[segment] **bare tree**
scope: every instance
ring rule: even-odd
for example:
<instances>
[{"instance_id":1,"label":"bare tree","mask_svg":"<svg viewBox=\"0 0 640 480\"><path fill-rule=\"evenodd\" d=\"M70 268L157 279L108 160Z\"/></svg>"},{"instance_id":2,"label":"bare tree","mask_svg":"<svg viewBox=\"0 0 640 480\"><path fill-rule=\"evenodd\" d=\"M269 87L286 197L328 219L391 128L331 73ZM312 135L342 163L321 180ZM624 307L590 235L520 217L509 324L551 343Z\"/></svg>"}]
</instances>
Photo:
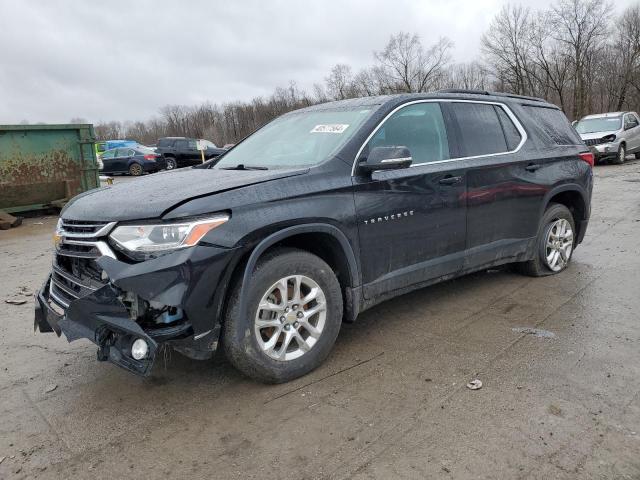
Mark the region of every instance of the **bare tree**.
<instances>
[{"instance_id":1,"label":"bare tree","mask_svg":"<svg viewBox=\"0 0 640 480\"><path fill-rule=\"evenodd\" d=\"M635 5L628 7L616 21L616 30L615 51L619 54L620 82L618 97L617 109L621 111L625 104L629 88L633 86L633 81L640 76L640 3Z\"/></svg>"},{"instance_id":2,"label":"bare tree","mask_svg":"<svg viewBox=\"0 0 640 480\"><path fill-rule=\"evenodd\" d=\"M416 34L412 35L401 32L396 35L392 35L385 49L374 54L384 72L385 88L388 92L422 92L427 90L439 80L450 60L450 51L454 45L448 38L442 38L435 44L425 50Z\"/></svg>"},{"instance_id":3,"label":"bare tree","mask_svg":"<svg viewBox=\"0 0 640 480\"><path fill-rule=\"evenodd\" d=\"M532 57L533 47L531 40L533 36L533 26L530 9L519 6L505 5L491 23L489 29L483 36L481 40L481 49L487 61L502 84L507 86L512 93L521 94L533 94L533 84L531 76L532 68L529 61Z\"/></svg>"},{"instance_id":4,"label":"bare tree","mask_svg":"<svg viewBox=\"0 0 640 480\"><path fill-rule=\"evenodd\" d=\"M354 96L353 77L351 67L345 64L336 64L331 70L330 74L325 79L328 94L331 99L338 100L349 98Z\"/></svg>"},{"instance_id":5,"label":"bare tree","mask_svg":"<svg viewBox=\"0 0 640 480\"><path fill-rule=\"evenodd\" d=\"M548 13L554 38L561 44L565 45L572 53L570 59L572 63L574 81L572 118L579 118L584 114L587 101L587 86L589 72L586 68L589 57L602 46L608 31L608 26L611 15L612 5L599 0L558 0Z\"/></svg>"}]
</instances>

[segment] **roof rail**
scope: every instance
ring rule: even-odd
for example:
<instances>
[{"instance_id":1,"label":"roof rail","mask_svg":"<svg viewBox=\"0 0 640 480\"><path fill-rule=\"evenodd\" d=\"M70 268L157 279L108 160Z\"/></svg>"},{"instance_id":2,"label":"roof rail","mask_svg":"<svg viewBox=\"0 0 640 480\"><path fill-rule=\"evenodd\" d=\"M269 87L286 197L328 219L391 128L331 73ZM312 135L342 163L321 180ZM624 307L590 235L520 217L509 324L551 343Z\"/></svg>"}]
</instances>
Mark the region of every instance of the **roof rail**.
<instances>
[{"instance_id":1,"label":"roof rail","mask_svg":"<svg viewBox=\"0 0 640 480\"><path fill-rule=\"evenodd\" d=\"M546 100L536 97L520 95L508 93L496 92L492 92L484 90L464 89L456 89L452 88L450 89L446 89L438 90L438 93L463 94L483 95L492 96L504 97L531 101L538 102L542 102L546 103Z\"/></svg>"},{"instance_id":2,"label":"roof rail","mask_svg":"<svg viewBox=\"0 0 640 480\"><path fill-rule=\"evenodd\" d=\"M484 90L464 89L459 89L451 88L449 89L444 89L438 90L438 93L464 94L487 95L491 95L490 92Z\"/></svg>"},{"instance_id":3,"label":"roof rail","mask_svg":"<svg viewBox=\"0 0 640 480\"><path fill-rule=\"evenodd\" d=\"M510 98L526 100L530 101L548 103L544 99L537 97L520 95L508 93L496 92L491 92L490 95Z\"/></svg>"}]
</instances>

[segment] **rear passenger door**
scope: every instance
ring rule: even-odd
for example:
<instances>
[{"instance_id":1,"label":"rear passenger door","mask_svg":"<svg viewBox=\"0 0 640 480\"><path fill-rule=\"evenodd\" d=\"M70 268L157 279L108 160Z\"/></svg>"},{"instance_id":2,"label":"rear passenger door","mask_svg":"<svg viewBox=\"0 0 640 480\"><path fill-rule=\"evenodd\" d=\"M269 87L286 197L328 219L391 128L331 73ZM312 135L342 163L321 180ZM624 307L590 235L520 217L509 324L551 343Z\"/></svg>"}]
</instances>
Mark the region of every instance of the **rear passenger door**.
<instances>
[{"instance_id":1,"label":"rear passenger door","mask_svg":"<svg viewBox=\"0 0 640 480\"><path fill-rule=\"evenodd\" d=\"M114 158L117 150L113 149L104 152L101 156L101 159L103 163L103 172L106 173L115 172L114 168L115 163Z\"/></svg>"},{"instance_id":2,"label":"rear passenger door","mask_svg":"<svg viewBox=\"0 0 640 480\"><path fill-rule=\"evenodd\" d=\"M400 107L379 125L363 148L358 161L364 160L371 148L379 146L406 146L410 151L414 162L410 168L364 174L356 169L353 180L365 298L372 298L385 293L458 272L462 267L465 245L465 173L453 159L457 152L451 150L444 112L440 103L431 101L418 101Z\"/></svg>"},{"instance_id":3,"label":"rear passenger door","mask_svg":"<svg viewBox=\"0 0 640 480\"><path fill-rule=\"evenodd\" d=\"M526 138L526 132L513 113L506 105L487 102L452 102L448 104L457 127L458 140L467 166L467 220L466 224L467 240L464 270L470 270L493 264L497 260L516 257L527 252L530 238L536 235L540 211L546 190L540 185L539 172L542 166L536 155L520 150Z\"/></svg>"},{"instance_id":4,"label":"rear passenger door","mask_svg":"<svg viewBox=\"0 0 640 480\"><path fill-rule=\"evenodd\" d=\"M114 172L124 172L128 170L128 166L129 152L133 150L127 148L118 148L114 160Z\"/></svg>"}]
</instances>

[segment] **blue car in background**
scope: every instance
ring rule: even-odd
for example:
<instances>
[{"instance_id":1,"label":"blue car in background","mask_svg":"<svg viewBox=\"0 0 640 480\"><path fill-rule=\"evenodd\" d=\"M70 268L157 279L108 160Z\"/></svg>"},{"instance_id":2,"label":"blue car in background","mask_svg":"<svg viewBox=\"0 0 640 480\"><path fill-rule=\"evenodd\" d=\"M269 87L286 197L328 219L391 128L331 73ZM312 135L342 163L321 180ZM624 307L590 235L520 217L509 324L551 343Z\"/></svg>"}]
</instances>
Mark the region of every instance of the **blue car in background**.
<instances>
[{"instance_id":1,"label":"blue car in background","mask_svg":"<svg viewBox=\"0 0 640 480\"><path fill-rule=\"evenodd\" d=\"M108 140L104 141L100 141L95 143L96 154L99 156L105 151L117 148L124 147L135 147L140 146L138 142L131 140Z\"/></svg>"},{"instance_id":2,"label":"blue car in background","mask_svg":"<svg viewBox=\"0 0 640 480\"><path fill-rule=\"evenodd\" d=\"M155 172L166 168L166 162L162 156L155 153L153 150L143 146L138 145L135 147L127 147L108 150L102 153L100 171L102 173L127 173L134 176L139 176L146 172Z\"/></svg>"}]
</instances>

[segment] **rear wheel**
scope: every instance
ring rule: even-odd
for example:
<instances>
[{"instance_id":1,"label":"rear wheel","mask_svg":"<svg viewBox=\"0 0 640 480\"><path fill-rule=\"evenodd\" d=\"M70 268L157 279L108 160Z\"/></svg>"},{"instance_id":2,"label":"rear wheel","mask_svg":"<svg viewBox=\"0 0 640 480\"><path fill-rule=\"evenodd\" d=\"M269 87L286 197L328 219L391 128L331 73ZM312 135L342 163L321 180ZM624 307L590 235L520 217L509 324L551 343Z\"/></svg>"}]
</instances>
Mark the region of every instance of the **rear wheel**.
<instances>
[{"instance_id":1,"label":"rear wheel","mask_svg":"<svg viewBox=\"0 0 640 480\"><path fill-rule=\"evenodd\" d=\"M526 275L535 276L544 276L558 273L564 270L569 264L575 245L576 231L574 219L568 208L561 204L551 204L544 213L537 238L535 256L532 260L519 264L520 271Z\"/></svg>"},{"instance_id":2,"label":"rear wheel","mask_svg":"<svg viewBox=\"0 0 640 480\"><path fill-rule=\"evenodd\" d=\"M167 157L169 158L166 158L166 169L168 170L172 170L177 168L177 164L175 159L171 157Z\"/></svg>"},{"instance_id":3,"label":"rear wheel","mask_svg":"<svg viewBox=\"0 0 640 480\"><path fill-rule=\"evenodd\" d=\"M622 164L625 162L626 156L626 148L624 144L621 144L618 151L617 155L614 161L617 164Z\"/></svg>"},{"instance_id":4,"label":"rear wheel","mask_svg":"<svg viewBox=\"0 0 640 480\"><path fill-rule=\"evenodd\" d=\"M293 249L279 249L260 259L246 286L246 297L245 316L241 316L240 293L242 282L237 282L231 294L224 325L223 340L226 355L232 364L245 374L257 380L268 383L280 383L302 376L319 366L331 351L340 328L343 308L340 285L332 269L320 258L307 252Z\"/></svg>"},{"instance_id":5,"label":"rear wheel","mask_svg":"<svg viewBox=\"0 0 640 480\"><path fill-rule=\"evenodd\" d=\"M141 165L137 163L132 163L129 168L129 174L133 176L138 176L142 175L143 171L143 169Z\"/></svg>"}]
</instances>

